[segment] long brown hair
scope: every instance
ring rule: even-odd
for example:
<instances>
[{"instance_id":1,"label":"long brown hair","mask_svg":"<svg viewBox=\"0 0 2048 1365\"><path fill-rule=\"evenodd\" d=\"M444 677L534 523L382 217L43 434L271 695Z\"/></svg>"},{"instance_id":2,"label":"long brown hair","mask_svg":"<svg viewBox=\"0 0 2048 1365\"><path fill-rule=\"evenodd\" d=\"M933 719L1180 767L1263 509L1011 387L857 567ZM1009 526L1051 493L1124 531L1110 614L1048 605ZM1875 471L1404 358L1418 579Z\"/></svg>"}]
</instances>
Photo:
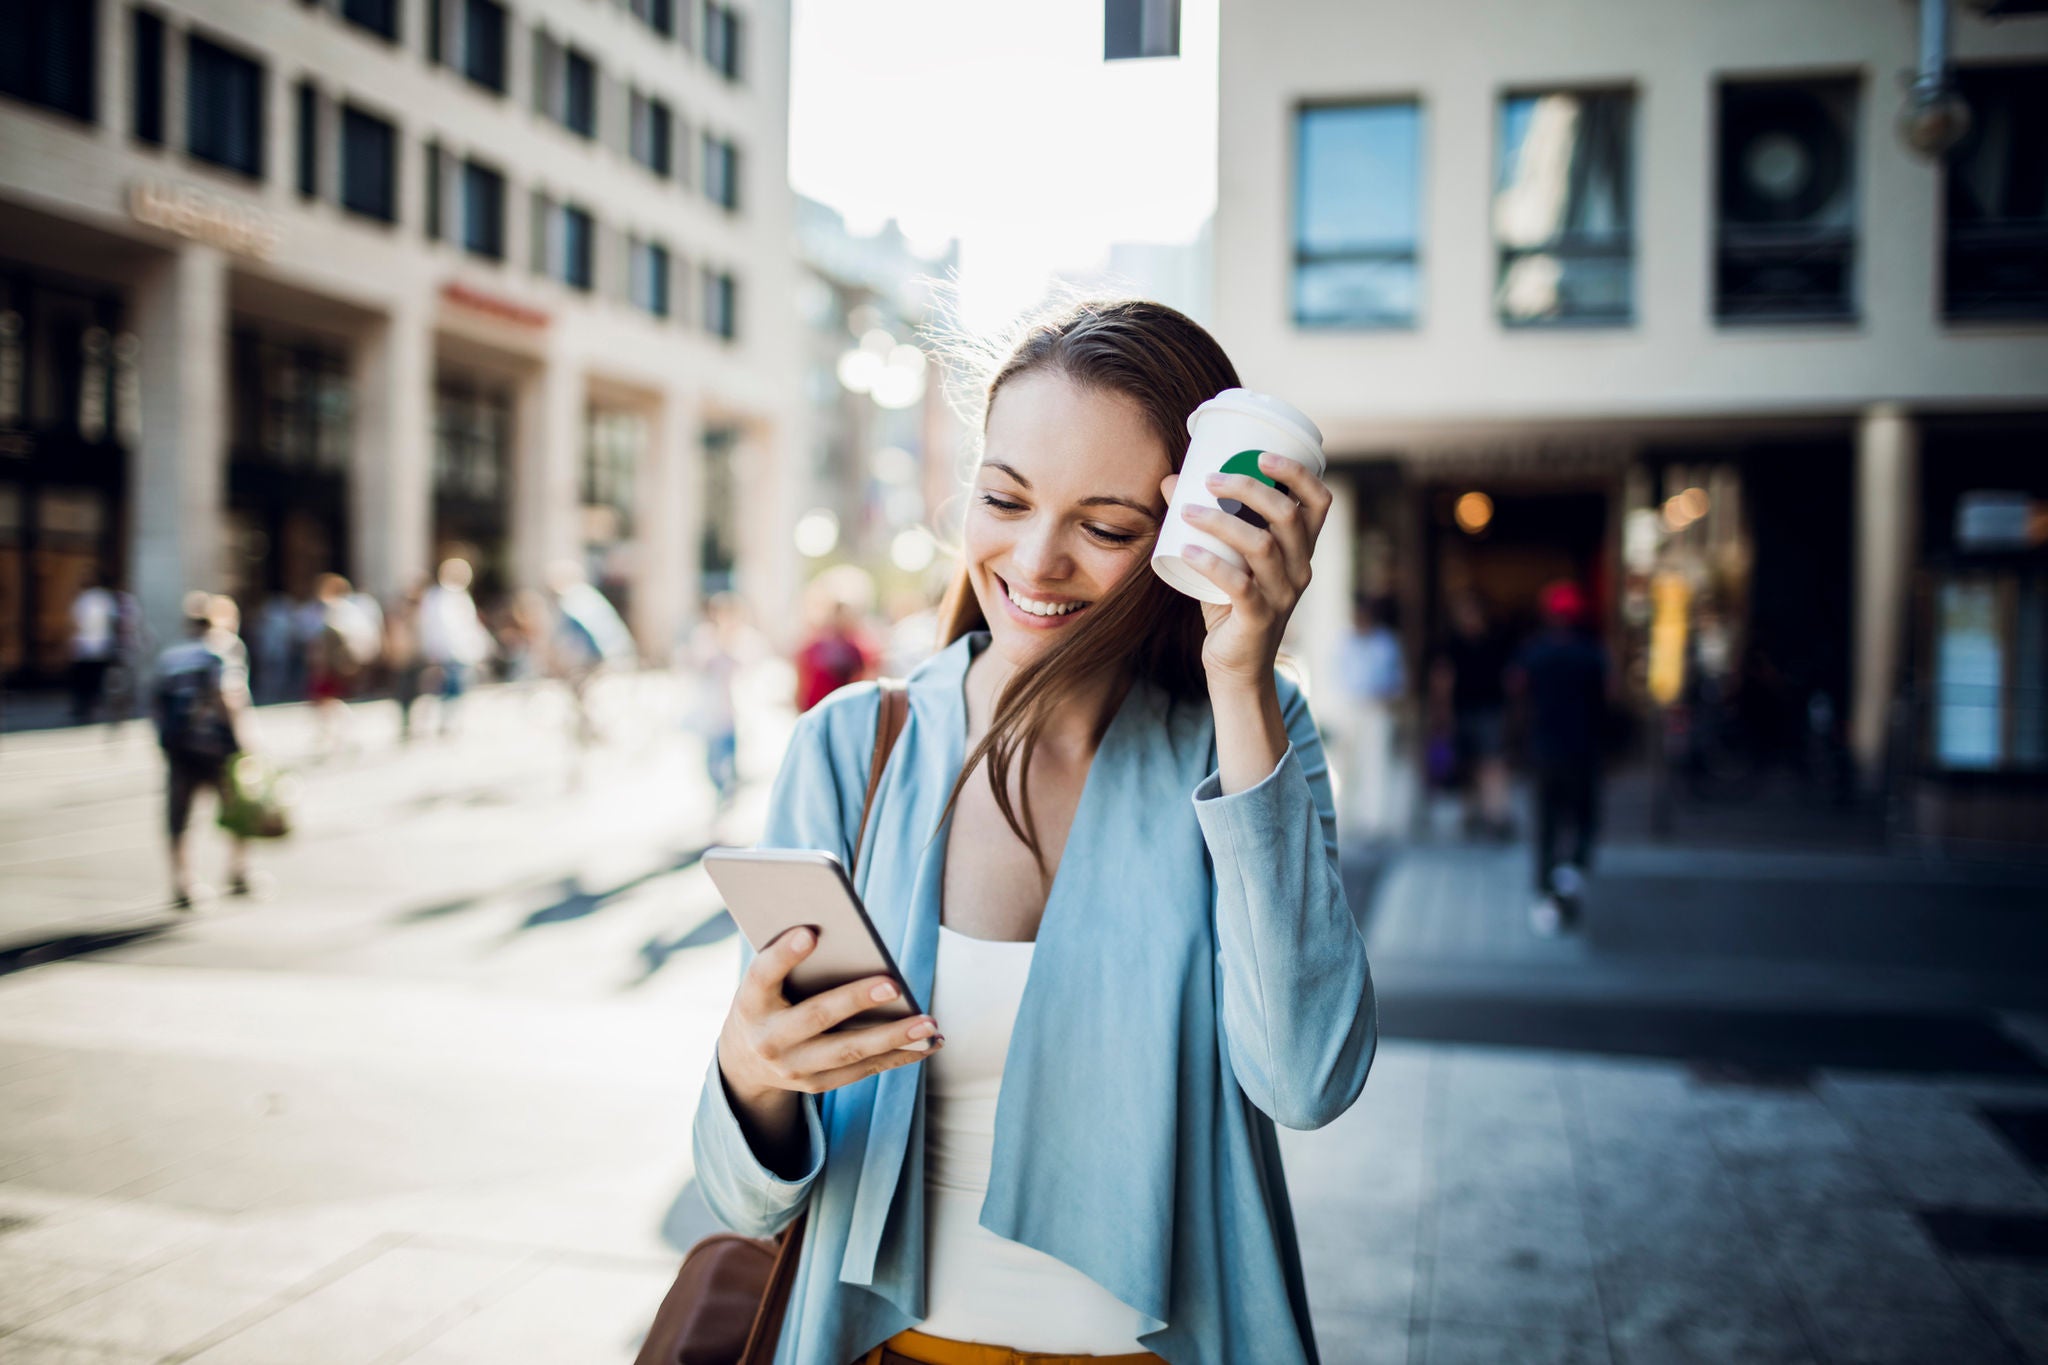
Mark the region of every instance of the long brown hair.
<instances>
[{"instance_id":1,"label":"long brown hair","mask_svg":"<svg viewBox=\"0 0 2048 1365\"><path fill-rule=\"evenodd\" d=\"M1201 652L1205 629L1199 605L1139 563L1101 600L1005 683L984 736L967 756L940 819L949 818L970 774L985 758L992 792L1006 822L1031 852L1043 878L1049 873L1028 798L1028 776L1033 755L1051 718L1082 689L1109 679L1112 706L1132 681L1151 681L1176 699L1206 694ZM1073 303L1025 324L1006 358L998 359L980 390L980 424L985 435L987 412L1003 385L1030 372L1054 372L1087 389L1121 395L1137 402L1178 474L1187 446L1186 418L1203 402L1240 381L1222 348L1200 325L1174 309L1149 301L1121 300ZM940 605L941 640L948 644L987 625L964 561ZM1027 793L1021 815L1010 800L1008 776L1017 764L1019 789ZM1111 717L1097 718L1098 740Z\"/></svg>"}]
</instances>

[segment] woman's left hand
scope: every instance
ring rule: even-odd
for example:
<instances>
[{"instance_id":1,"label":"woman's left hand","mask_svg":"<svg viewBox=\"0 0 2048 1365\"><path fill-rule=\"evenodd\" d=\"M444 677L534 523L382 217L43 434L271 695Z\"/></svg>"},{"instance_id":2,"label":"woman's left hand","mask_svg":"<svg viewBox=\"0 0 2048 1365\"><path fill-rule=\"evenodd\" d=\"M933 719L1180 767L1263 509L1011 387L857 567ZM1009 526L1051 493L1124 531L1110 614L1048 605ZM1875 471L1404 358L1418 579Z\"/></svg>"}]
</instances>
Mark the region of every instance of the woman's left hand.
<instances>
[{"instance_id":1,"label":"woman's left hand","mask_svg":"<svg viewBox=\"0 0 2048 1365\"><path fill-rule=\"evenodd\" d=\"M1245 475L1223 474L1209 476L1207 487L1216 498L1235 500L1265 520L1264 529L1216 508L1190 504L1184 511L1190 524L1237 550L1248 568L1242 570L1195 546L1186 552L1187 563L1229 595L1228 605L1201 604L1207 633L1201 656L1211 684L1269 687L1285 625L1311 579L1310 556L1333 500L1329 487L1303 464L1271 452L1260 455L1260 468L1287 491ZM1178 475L1169 475L1161 484L1169 505Z\"/></svg>"}]
</instances>

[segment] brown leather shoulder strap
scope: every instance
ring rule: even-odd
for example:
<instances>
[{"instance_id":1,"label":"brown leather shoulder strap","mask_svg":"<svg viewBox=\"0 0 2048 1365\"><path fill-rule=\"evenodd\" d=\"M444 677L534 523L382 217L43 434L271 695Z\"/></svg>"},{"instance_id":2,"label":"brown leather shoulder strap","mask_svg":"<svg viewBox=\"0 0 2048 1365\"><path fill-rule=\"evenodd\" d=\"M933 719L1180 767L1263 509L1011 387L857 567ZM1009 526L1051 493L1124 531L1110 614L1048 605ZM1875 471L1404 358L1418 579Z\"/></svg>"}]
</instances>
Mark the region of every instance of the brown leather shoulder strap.
<instances>
[{"instance_id":1,"label":"brown leather shoulder strap","mask_svg":"<svg viewBox=\"0 0 2048 1365\"><path fill-rule=\"evenodd\" d=\"M754 1320L741 1360L741 1365L771 1365L793 1287L807 1221L807 1211L799 1215L777 1238L776 1253L766 1292ZM902 680L881 679L880 704L875 742L860 825L853 848L858 859L880 781L890 755L907 720L909 708L907 690Z\"/></svg>"}]
</instances>

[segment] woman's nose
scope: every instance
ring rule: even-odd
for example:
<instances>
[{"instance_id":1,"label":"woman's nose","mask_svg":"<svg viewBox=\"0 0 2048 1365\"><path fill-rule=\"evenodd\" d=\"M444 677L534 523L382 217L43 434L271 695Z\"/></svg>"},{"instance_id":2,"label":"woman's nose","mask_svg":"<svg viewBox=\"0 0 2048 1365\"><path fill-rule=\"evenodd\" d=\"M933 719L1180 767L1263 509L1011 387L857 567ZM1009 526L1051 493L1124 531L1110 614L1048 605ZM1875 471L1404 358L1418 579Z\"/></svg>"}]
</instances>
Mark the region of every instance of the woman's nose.
<instances>
[{"instance_id":1,"label":"woman's nose","mask_svg":"<svg viewBox=\"0 0 2048 1365\"><path fill-rule=\"evenodd\" d=\"M1047 523L1028 529L1018 542L1015 556L1019 566L1029 574L1035 583L1044 583L1065 577L1066 551L1060 540L1060 532L1058 526Z\"/></svg>"}]
</instances>

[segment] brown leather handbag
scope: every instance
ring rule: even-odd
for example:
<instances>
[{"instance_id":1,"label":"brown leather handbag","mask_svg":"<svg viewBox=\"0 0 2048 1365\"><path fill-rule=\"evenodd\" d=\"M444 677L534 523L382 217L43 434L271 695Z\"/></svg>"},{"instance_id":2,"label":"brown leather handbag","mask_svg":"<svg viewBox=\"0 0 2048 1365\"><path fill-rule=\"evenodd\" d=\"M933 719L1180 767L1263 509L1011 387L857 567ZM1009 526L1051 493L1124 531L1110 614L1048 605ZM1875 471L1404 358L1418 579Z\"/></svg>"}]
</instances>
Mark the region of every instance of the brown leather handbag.
<instances>
[{"instance_id":1,"label":"brown leather handbag","mask_svg":"<svg viewBox=\"0 0 2048 1365\"><path fill-rule=\"evenodd\" d=\"M807 1215L801 1215L774 1239L755 1239L732 1233L716 1233L699 1241L686 1254L678 1274L660 1306L635 1365L771 1365L794 1281ZM883 679L876 739L859 832L853 845L858 855L881 774L908 715L908 698L903 682Z\"/></svg>"}]
</instances>

